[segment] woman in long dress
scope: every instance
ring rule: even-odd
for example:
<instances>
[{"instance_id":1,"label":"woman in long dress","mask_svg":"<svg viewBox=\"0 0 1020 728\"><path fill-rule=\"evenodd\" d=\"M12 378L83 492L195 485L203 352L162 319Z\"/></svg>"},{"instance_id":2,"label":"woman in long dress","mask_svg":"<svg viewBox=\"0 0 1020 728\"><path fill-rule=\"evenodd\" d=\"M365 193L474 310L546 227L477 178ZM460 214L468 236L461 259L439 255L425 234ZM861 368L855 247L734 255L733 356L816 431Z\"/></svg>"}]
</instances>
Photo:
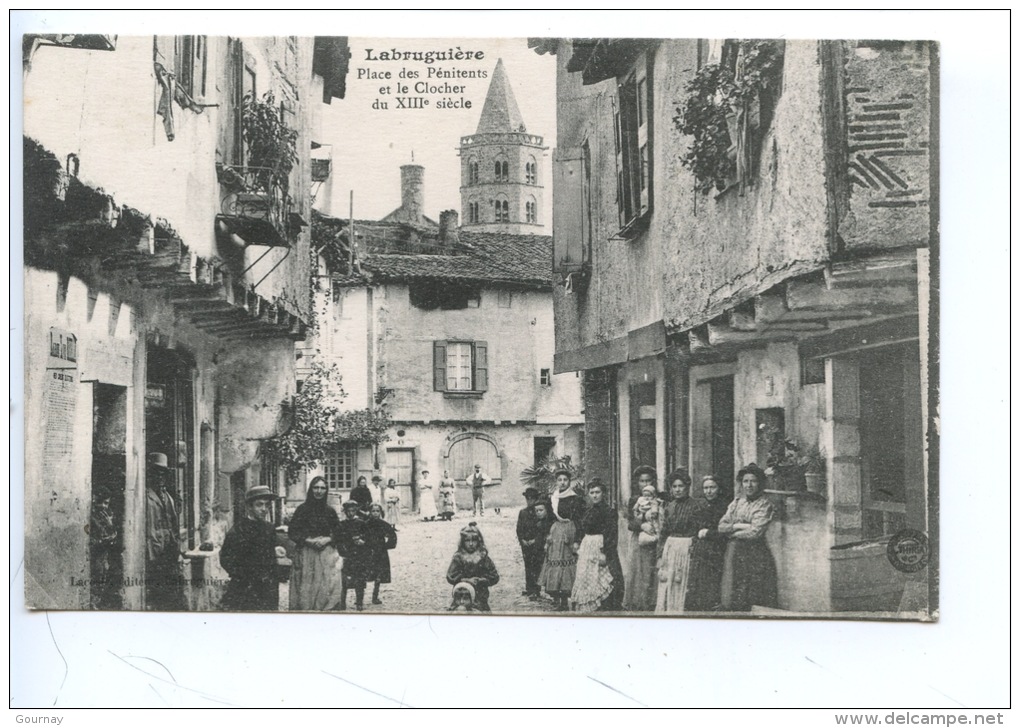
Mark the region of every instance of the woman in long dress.
<instances>
[{"instance_id":1,"label":"woman in long dress","mask_svg":"<svg viewBox=\"0 0 1020 728\"><path fill-rule=\"evenodd\" d=\"M729 538L725 557L722 590L722 607L730 611L749 611L752 606L778 608L777 577L775 562L765 539L768 528L774 517L774 509L765 494L766 474L753 462L739 471L737 478L743 494L731 503L719 524L718 531Z\"/></svg>"},{"instance_id":2,"label":"woman in long dress","mask_svg":"<svg viewBox=\"0 0 1020 728\"><path fill-rule=\"evenodd\" d=\"M577 567L571 598L575 611L582 612L607 611L617 611L621 608L623 593L623 574L617 550L617 518L615 510L605 501L605 487L599 478L592 478L587 487L591 505L585 513L581 521L580 531L583 536L577 556Z\"/></svg>"},{"instance_id":3,"label":"woman in long dress","mask_svg":"<svg viewBox=\"0 0 1020 728\"><path fill-rule=\"evenodd\" d=\"M449 521L453 519L456 514L457 509L456 502L456 483L454 479L450 477L447 471L445 471L439 485L439 517L443 520Z\"/></svg>"},{"instance_id":4,"label":"woman in long dress","mask_svg":"<svg viewBox=\"0 0 1020 728\"><path fill-rule=\"evenodd\" d=\"M339 555L333 539L340 520L337 513L327 502L327 482L322 476L313 478L308 487L306 501L298 506L289 524L288 536L297 546L290 583L289 607L291 611L320 611L331 610L339 604L341 587L339 565Z\"/></svg>"},{"instance_id":5,"label":"woman in long dress","mask_svg":"<svg viewBox=\"0 0 1020 728\"><path fill-rule=\"evenodd\" d=\"M634 472L635 488L640 495L631 499L628 509L628 529L631 533L629 568L627 573L624 609L630 611L653 611L656 605L657 589L657 551L661 509L657 486L657 472L651 466L639 466Z\"/></svg>"},{"instance_id":6,"label":"woman in long dress","mask_svg":"<svg viewBox=\"0 0 1020 728\"><path fill-rule=\"evenodd\" d=\"M702 496L701 500L705 523L692 543L690 553L690 565L686 606L686 611L708 611L718 609L721 604L720 591L723 567L723 560L726 544L726 537L718 532L718 526L728 507L727 501L723 498L719 484L715 476L707 474L702 481Z\"/></svg>"},{"instance_id":7,"label":"woman in long dress","mask_svg":"<svg viewBox=\"0 0 1020 728\"><path fill-rule=\"evenodd\" d=\"M662 528L660 533L658 569L658 587L655 611L659 613L684 613L689 581L690 552L694 538L706 524L701 504L690 497L691 477L683 470L676 470L667 478L671 499L663 508Z\"/></svg>"},{"instance_id":8,"label":"woman in long dress","mask_svg":"<svg viewBox=\"0 0 1020 728\"><path fill-rule=\"evenodd\" d=\"M432 482L429 478L429 470L422 470L420 479L418 483L419 495L419 510L422 520L429 521L434 521L438 514Z\"/></svg>"},{"instance_id":9,"label":"woman in long dress","mask_svg":"<svg viewBox=\"0 0 1020 728\"><path fill-rule=\"evenodd\" d=\"M557 611L568 611L570 597L574 586L580 537L579 525L585 509L583 499L571 486L572 472L562 468L555 471L556 484L550 498L550 511L555 520L547 537L545 559L538 584L555 600Z\"/></svg>"},{"instance_id":10,"label":"woman in long dress","mask_svg":"<svg viewBox=\"0 0 1020 728\"><path fill-rule=\"evenodd\" d=\"M396 527L399 523L400 508L399 504L400 500L399 494L396 488L396 481L391 478L384 490L385 514L385 520L392 526Z\"/></svg>"}]
</instances>

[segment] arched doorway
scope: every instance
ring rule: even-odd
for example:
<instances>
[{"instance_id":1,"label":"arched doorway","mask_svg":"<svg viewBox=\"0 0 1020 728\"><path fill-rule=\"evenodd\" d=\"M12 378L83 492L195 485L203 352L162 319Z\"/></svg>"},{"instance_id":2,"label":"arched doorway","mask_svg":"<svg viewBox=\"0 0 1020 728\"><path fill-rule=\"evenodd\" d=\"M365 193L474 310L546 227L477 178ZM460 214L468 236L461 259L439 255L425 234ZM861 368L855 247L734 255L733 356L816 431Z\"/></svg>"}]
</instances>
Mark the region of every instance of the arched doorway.
<instances>
[{"instance_id":1,"label":"arched doorway","mask_svg":"<svg viewBox=\"0 0 1020 728\"><path fill-rule=\"evenodd\" d=\"M473 470L475 464L482 465L482 470L495 483L500 482L502 478L502 462L497 444L490 436L479 433L464 433L453 438L446 453L444 469L448 471L451 477L458 481L464 481Z\"/></svg>"}]
</instances>

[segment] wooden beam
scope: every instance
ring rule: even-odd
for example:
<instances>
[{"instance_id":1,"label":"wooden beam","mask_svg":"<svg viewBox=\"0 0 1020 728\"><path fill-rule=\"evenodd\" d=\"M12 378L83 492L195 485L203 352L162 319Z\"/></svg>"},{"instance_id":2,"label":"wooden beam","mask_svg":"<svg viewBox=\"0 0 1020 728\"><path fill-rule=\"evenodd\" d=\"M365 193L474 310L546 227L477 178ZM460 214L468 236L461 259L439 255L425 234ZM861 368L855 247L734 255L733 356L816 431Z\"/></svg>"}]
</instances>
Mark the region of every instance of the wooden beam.
<instances>
[{"instance_id":1,"label":"wooden beam","mask_svg":"<svg viewBox=\"0 0 1020 728\"><path fill-rule=\"evenodd\" d=\"M745 309L737 308L728 312L728 319L729 327L737 331L751 332L756 330L757 326L753 309L749 311Z\"/></svg>"},{"instance_id":2,"label":"wooden beam","mask_svg":"<svg viewBox=\"0 0 1020 728\"><path fill-rule=\"evenodd\" d=\"M825 270L826 283L831 288L871 286L878 284L916 281L917 274L916 263L916 248L910 248L904 251L876 254L863 258L835 263Z\"/></svg>"},{"instance_id":3,"label":"wooden beam","mask_svg":"<svg viewBox=\"0 0 1020 728\"><path fill-rule=\"evenodd\" d=\"M755 313L755 320L758 326L781 319L787 312L784 295L781 287L774 287L768 291L759 295L754 299Z\"/></svg>"},{"instance_id":4,"label":"wooden beam","mask_svg":"<svg viewBox=\"0 0 1020 728\"><path fill-rule=\"evenodd\" d=\"M709 338L708 326L706 325L692 329L687 332L688 336L691 355L707 352L713 350Z\"/></svg>"},{"instance_id":5,"label":"wooden beam","mask_svg":"<svg viewBox=\"0 0 1020 728\"><path fill-rule=\"evenodd\" d=\"M792 279L786 283L786 303L789 311L818 311L844 313L848 310L865 310L870 311L894 308L916 308L916 286L900 283L885 285L878 283L864 288L858 287L829 288L824 279L809 278L811 279Z\"/></svg>"}]
</instances>

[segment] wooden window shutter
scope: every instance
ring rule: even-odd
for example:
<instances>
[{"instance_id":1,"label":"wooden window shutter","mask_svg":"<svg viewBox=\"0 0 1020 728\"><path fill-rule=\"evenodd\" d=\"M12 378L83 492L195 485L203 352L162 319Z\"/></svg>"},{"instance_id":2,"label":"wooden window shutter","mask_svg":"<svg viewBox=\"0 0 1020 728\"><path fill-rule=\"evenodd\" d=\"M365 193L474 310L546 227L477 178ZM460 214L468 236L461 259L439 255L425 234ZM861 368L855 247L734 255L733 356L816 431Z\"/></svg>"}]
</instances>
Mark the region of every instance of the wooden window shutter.
<instances>
[{"instance_id":1,"label":"wooden window shutter","mask_svg":"<svg viewBox=\"0 0 1020 728\"><path fill-rule=\"evenodd\" d=\"M434 379L434 391L446 391L447 341L435 341L433 345Z\"/></svg>"},{"instance_id":2,"label":"wooden window shutter","mask_svg":"<svg viewBox=\"0 0 1020 728\"><path fill-rule=\"evenodd\" d=\"M583 245L583 188L581 148L563 148L555 150L553 162L553 193L556 200L566 201L566 204L553 204L553 269L556 273L567 274L581 270L585 259Z\"/></svg>"},{"instance_id":3,"label":"wooden window shutter","mask_svg":"<svg viewBox=\"0 0 1020 728\"><path fill-rule=\"evenodd\" d=\"M477 340L474 344L474 355L472 360L473 368L473 390L483 392L488 390L488 357L487 353L488 347L487 342Z\"/></svg>"}]
</instances>

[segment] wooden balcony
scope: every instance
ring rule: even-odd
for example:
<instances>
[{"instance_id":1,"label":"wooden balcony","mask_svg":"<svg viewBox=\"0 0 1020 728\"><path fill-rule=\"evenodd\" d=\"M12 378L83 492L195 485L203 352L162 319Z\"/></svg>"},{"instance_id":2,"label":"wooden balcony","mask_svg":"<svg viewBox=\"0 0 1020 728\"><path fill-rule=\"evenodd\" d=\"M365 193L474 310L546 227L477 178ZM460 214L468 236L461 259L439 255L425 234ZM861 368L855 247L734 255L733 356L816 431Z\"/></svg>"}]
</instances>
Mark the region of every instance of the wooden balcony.
<instances>
[{"instance_id":1,"label":"wooden balcony","mask_svg":"<svg viewBox=\"0 0 1020 728\"><path fill-rule=\"evenodd\" d=\"M114 282L138 289L138 296L165 295L179 321L193 325L211 335L222 339L279 338L304 339L306 324L294 305L286 301L266 299L238 280L239 276L222 259L199 256L186 244L169 222L116 202L113 197L67 173L56 158L33 141L25 140L25 265L58 271L100 285Z\"/></svg>"}]
</instances>

